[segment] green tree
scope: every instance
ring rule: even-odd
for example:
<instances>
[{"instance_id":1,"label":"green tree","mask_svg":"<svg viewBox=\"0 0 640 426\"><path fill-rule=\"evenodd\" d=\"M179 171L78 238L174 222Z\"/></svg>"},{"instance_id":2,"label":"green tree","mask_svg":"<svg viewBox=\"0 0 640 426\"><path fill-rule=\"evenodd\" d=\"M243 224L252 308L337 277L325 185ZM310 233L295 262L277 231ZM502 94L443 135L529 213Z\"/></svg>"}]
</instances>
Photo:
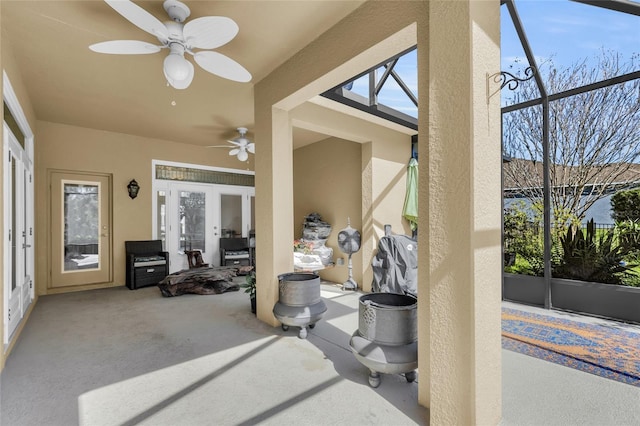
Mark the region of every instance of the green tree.
<instances>
[{"instance_id":1,"label":"green tree","mask_svg":"<svg viewBox=\"0 0 640 426\"><path fill-rule=\"evenodd\" d=\"M616 222L621 221L640 221L640 188L630 190L620 191L616 193L611 197L612 215L613 218Z\"/></svg>"},{"instance_id":2,"label":"green tree","mask_svg":"<svg viewBox=\"0 0 640 426\"><path fill-rule=\"evenodd\" d=\"M520 201L513 203L504 210L504 252L507 254L514 254L522 258L527 263L523 265L516 260L516 265L511 271L525 274L539 276L543 275L544 270L543 251L542 220L542 210L540 202L534 204L529 209L524 201Z\"/></svg>"}]
</instances>

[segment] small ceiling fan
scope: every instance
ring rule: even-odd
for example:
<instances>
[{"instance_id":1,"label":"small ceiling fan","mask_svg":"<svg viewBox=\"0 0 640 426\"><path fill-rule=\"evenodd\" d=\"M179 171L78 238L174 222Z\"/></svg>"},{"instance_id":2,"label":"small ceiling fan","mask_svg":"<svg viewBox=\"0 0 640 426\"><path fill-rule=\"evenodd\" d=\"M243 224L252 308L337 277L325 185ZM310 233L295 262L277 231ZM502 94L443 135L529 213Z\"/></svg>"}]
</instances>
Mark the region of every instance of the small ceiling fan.
<instances>
[{"instance_id":1,"label":"small ceiling fan","mask_svg":"<svg viewBox=\"0 0 640 426\"><path fill-rule=\"evenodd\" d=\"M237 129L240 134L240 136L232 140L227 141L233 145L225 145L207 146L213 148L231 148L229 152L229 156L236 155L239 161L246 161L248 158L248 153L255 154L255 146L253 142L246 138L247 128L239 127Z\"/></svg>"},{"instance_id":2,"label":"small ceiling fan","mask_svg":"<svg viewBox=\"0 0 640 426\"><path fill-rule=\"evenodd\" d=\"M196 63L207 72L238 82L248 82L253 77L245 68L234 60L220 53L209 50L194 51L194 49L214 49L231 41L239 31L238 25L231 18L218 16L207 16L194 19L185 24L184 21L190 16L191 10L183 3L176 0L165 0L163 6L172 21L162 22L141 7L128 0L104 0L108 5L133 24L156 37L161 45L135 40L115 40L98 43L88 46L92 51L109 54L152 54L166 48L170 51L164 61L163 71L168 83L176 89L186 89L192 82L194 75L194 65L184 57L185 52L192 55Z\"/></svg>"}]
</instances>

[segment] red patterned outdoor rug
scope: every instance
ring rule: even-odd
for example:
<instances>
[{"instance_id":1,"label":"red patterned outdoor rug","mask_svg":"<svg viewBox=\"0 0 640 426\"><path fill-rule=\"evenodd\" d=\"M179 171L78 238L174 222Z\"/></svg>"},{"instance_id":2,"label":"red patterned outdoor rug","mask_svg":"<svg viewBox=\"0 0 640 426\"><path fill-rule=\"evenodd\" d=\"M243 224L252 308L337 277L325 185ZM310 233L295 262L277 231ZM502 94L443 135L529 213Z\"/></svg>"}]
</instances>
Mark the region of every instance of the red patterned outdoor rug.
<instances>
[{"instance_id":1,"label":"red patterned outdoor rug","mask_svg":"<svg viewBox=\"0 0 640 426\"><path fill-rule=\"evenodd\" d=\"M516 310L502 308L502 347L506 349L563 365L600 376L640 387L640 334L602 325L589 324Z\"/></svg>"}]
</instances>

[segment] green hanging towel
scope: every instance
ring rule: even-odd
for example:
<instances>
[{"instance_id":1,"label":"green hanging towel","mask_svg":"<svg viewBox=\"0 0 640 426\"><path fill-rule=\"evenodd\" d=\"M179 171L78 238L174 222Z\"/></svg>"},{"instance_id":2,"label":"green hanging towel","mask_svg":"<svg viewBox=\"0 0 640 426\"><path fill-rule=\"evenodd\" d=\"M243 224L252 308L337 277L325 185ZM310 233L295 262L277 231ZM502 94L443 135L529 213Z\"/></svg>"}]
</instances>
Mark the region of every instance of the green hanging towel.
<instances>
[{"instance_id":1,"label":"green hanging towel","mask_svg":"<svg viewBox=\"0 0 640 426\"><path fill-rule=\"evenodd\" d=\"M403 216L409 221L412 231L417 231L418 222L418 163L415 158L411 158L408 165L405 202L404 200Z\"/></svg>"}]
</instances>

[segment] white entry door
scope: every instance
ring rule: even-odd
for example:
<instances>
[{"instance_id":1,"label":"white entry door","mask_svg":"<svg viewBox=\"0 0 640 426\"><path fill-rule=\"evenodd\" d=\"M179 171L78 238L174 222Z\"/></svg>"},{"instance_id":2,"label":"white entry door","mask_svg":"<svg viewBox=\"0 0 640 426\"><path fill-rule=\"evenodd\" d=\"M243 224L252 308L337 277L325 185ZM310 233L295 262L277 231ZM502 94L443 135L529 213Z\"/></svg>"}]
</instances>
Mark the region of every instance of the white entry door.
<instances>
[{"instance_id":1,"label":"white entry door","mask_svg":"<svg viewBox=\"0 0 640 426\"><path fill-rule=\"evenodd\" d=\"M4 173L5 239L5 247L4 290L5 294L4 343L8 343L33 299L33 216L33 183L31 169L31 163L25 151L10 128L4 123L3 128L3 143L5 163Z\"/></svg>"},{"instance_id":2,"label":"white entry door","mask_svg":"<svg viewBox=\"0 0 640 426\"><path fill-rule=\"evenodd\" d=\"M50 287L55 288L69 287L108 282L112 280L111 247L111 175L78 172L51 171L49 175L50 188L51 220L58 225L56 232L52 232L50 254L51 258Z\"/></svg>"}]
</instances>

